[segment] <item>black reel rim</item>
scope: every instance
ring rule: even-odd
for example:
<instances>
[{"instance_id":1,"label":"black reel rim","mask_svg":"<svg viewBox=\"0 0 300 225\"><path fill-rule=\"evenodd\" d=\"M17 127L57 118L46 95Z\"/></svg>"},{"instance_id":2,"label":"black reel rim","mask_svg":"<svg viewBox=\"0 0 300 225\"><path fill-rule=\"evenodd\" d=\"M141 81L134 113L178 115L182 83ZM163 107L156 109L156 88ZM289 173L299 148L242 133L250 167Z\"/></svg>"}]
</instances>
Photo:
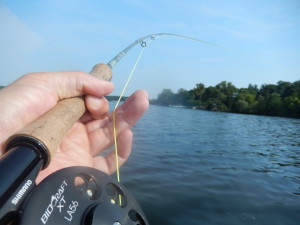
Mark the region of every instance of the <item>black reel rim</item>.
<instances>
[{"instance_id":1,"label":"black reel rim","mask_svg":"<svg viewBox=\"0 0 300 225\"><path fill-rule=\"evenodd\" d=\"M52 174L42 181L32 192L22 207L22 212L18 225L30 224L53 225L63 224L94 225L98 224L109 225L147 225L149 224L141 208L137 202L124 186L120 184L110 176L94 168L77 166L78 167L69 167L58 171Z\"/></svg>"}]
</instances>

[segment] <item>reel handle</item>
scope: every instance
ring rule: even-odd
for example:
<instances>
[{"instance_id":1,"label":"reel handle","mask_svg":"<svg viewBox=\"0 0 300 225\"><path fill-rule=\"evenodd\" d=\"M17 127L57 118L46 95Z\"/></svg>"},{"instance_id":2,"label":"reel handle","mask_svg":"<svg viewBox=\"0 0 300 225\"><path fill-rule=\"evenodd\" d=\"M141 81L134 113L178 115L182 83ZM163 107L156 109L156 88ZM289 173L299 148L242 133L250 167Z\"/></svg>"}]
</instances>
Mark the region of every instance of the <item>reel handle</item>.
<instances>
[{"instance_id":1,"label":"reel handle","mask_svg":"<svg viewBox=\"0 0 300 225\"><path fill-rule=\"evenodd\" d=\"M72 97L74 98L65 99L58 102L57 105L50 110L42 116L30 124L26 127L9 138L7 143L6 150L8 150L14 147L28 144L23 142L28 142L36 148L44 158L44 164L43 168L47 167L51 159L55 153L62 139L74 123L83 115L86 110L85 102L83 97ZM111 80L112 76L112 72L109 66L105 64L96 64L93 68L90 74L104 80Z\"/></svg>"}]
</instances>

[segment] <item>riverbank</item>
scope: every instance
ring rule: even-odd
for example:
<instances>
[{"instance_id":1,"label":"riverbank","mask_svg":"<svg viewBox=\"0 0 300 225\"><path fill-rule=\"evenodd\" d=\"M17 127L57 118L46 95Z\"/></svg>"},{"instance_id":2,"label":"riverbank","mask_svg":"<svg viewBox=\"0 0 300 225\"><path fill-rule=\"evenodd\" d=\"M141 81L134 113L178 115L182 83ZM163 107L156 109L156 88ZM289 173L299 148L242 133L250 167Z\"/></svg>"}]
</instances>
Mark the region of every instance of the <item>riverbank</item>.
<instances>
[{"instance_id":1,"label":"riverbank","mask_svg":"<svg viewBox=\"0 0 300 225\"><path fill-rule=\"evenodd\" d=\"M196 87L190 90L179 89L177 93L173 93L170 89L165 89L159 94L157 99L151 100L151 104L165 106L174 105L178 105L195 109L199 109L213 111L238 113L241 114L247 114L273 116L300 118L300 80L292 83L290 82L280 81L275 84L262 85L259 89L257 85L249 84L248 88L237 88L230 82L224 81L214 86L205 87L203 83L196 84Z\"/></svg>"}]
</instances>

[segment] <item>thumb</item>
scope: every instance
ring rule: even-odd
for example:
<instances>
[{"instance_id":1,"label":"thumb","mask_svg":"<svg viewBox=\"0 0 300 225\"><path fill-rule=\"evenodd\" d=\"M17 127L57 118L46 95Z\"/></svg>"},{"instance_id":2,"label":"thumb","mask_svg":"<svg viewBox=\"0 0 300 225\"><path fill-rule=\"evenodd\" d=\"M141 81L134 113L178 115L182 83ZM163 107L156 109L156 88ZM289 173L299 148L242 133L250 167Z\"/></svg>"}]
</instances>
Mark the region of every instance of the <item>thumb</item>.
<instances>
[{"instance_id":1,"label":"thumb","mask_svg":"<svg viewBox=\"0 0 300 225\"><path fill-rule=\"evenodd\" d=\"M76 71L68 71L64 72L56 72L34 73L27 74L14 82L7 87L1 90L0 95L0 109L1 113L0 124L0 156L3 144L8 137L45 113L55 106L57 102L62 99L84 95L91 95L99 98L110 93L113 89L113 84L110 82L101 80L89 74Z\"/></svg>"},{"instance_id":2,"label":"thumb","mask_svg":"<svg viewBox=\"0 0 300 225\"><path fill-rule=\"evenodd\" d=\"M93 67L93 68L89 75L86 76L86 79L81 79L80 75L77 76L79 77L74 76L75 80L76 80L76 84L74 89L76 94L82 95L84 94L88 94L92 96L101 97L111 92L113 88L112 83L108 82L100 82L100 80L104 81L108 81L111 80L112 74L111 68L108 65L104 64L98 64ZM61 91L60 95L58 91L58 96L62 99L66 97L68 97L69 91L70 90L66 90L67 85L63 85ZM97 80L93 78L95 78L95 77L100 79ZM79 91L79 93L78 93L75 91ZM74 96L69 96L72 97Z\"/></svg>"},{"instance_id":3,"label":"thumb","mask_svg":"<svg viewBox=\"0 0 300 225\"><path fill-rule=\"evenodd\" d=\"M48 73L45 75L54 76L54 78L48 78L54 83L51 85L53 88L52 92L57 94L57 100L61 100L61 99L84 95L89 95L97 97L101 97L110 93L113 89L113 85L111 82L105 81L96 77L86 73L75 71L70 71L66 72L58 72L54 74ZM98 74L98 77L100 76L102 74ZM109 67L109 71L111 71Z\"/></svg>"}]
</instances>

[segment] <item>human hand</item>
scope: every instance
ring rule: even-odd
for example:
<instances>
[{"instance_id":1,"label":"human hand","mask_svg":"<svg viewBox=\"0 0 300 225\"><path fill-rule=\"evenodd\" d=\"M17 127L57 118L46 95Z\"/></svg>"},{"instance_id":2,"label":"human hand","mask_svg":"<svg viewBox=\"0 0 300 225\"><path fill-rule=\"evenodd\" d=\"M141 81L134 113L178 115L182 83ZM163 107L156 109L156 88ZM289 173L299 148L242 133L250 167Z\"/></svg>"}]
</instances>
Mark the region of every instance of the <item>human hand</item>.
<instances>
[{"instance_id":1,"label":"human hand","mask_svg":"<svg viewBox=\"0 0 300 225\"><path fill-rule=\"evenodd\" d=\"M102 96L111 92L113 88L112 83L103 81L82 72L57 72L55 73L36 73L26 75L0 91L0 156L4 151L4 145L7 138L33 121L42 115L54 106L59 100L76 96L86 95L85 100L88 112L84 114L80 120L76 122L62 141L48 168L42 171L37 178L37 183L51 173L62 168L70 166L88 166L96 168L108 173L114 172L116 168L114 153L110 153L105 157L97 155L112 144L113 139L112 124L112 117L108 113L108 101ZM137 91L122 105L117 109L117 123L119 154L119 165L123 164L129 156L131 150L132 136L131 128L148 108L148 101L146 92L142 91Z\"/></svg>"}]
</instances>

